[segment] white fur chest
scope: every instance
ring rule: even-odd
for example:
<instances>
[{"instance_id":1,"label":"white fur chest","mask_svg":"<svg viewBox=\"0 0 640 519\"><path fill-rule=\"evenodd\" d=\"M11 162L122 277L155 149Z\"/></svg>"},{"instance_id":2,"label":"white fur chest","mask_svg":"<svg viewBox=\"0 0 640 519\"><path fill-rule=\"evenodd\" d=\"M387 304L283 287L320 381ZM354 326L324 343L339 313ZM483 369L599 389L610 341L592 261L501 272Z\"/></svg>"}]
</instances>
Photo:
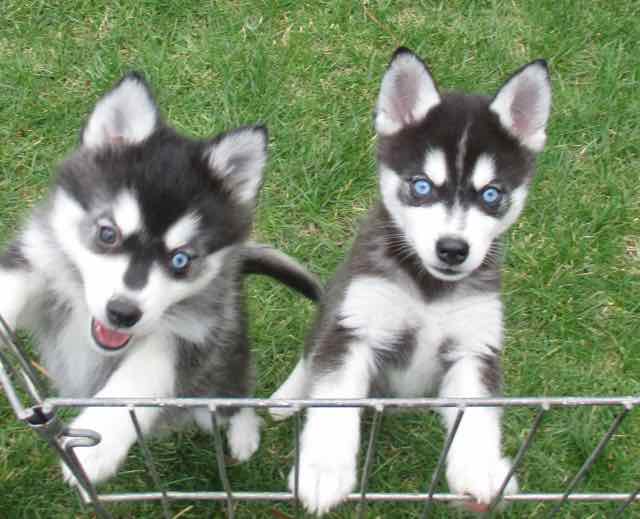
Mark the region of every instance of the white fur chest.
<instances>
[{"instance_id":1,"label":"white fur chest","mask_svg":"<svg viewBox=\"0 0 640 519\"><path fill-rule=\"evenodd\" d=\"M91 319L89 312L77 305L72 311L65 325L59 329L57 333L45 335L40 332L38 340L43 363L54 381L56 387L62 396L91 397L90 390L94 385L104 363L105 358L95 351L95 347L91 343L90 327Z\"/></svg>"},{"instance_id":2,"label":"white fur chest","mask_svg":"<svg viewBox=\"0 0 640 519\"><path fill-rule=\"evenodd\" d=\"M434 393L442 374L441 347L445 341L452 345L453 352L445 355L480 354L486 352L488 346L500 349L502 344L502 308L499 294L455 291L448 296L431 303L425 303L418 294L386 279L364 276L353 280L349 286L342 306L343 324L356 331L356 335L363 341L360 347L368 347L383 351L394 348L394 339L410 331L415 337L415 348L409 357L408 364L385 373L394 397L416 397ZM444 358L449 362L456 359Z\"/></svg>"}]
</instances>

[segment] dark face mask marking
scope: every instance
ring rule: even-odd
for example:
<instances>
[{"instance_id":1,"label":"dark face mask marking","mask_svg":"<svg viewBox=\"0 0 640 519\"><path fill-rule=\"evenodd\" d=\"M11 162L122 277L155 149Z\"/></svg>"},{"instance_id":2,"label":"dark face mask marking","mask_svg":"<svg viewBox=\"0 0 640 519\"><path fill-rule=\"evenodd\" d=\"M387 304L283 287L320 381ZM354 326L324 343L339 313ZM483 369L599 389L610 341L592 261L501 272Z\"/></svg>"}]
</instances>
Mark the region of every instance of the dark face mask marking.
<instances>
[{"instance_id":1,"label":"dark face mask marking","mask_svg":"<svg viewBox=\"0 0 640 519\"><path fill-rule=\"evenodd\" d=\"M124 282L127 287L133 290L139 290L145 287L148 281L151 269L154 259L154 249L147 244L143 244L138 235L132 235L126 239L123 245L123 249L131 251L131 260L124 276Z\"/></svg>"}]
</instances>

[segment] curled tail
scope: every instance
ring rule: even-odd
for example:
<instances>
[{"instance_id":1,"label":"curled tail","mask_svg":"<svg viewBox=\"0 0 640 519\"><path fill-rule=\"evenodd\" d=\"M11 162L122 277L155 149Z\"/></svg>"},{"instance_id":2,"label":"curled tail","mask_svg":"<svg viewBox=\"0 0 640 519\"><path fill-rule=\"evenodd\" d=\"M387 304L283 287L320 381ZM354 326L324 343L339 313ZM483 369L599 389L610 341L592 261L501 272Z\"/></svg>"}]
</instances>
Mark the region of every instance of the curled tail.
<instances>
[{"instance_id":1,"label":"curled tail","mask_svg":"<svg viewBox=\"0 0 640 519\"><path fill-rule=\"evenodd\" d=\"M293 258L268 245L256 243L248 243L243 252L243 274L259 274L272 277L300 293L314 302L318 302L323 292L323 288L319 279Z\"/></svg>"}]
</instances>

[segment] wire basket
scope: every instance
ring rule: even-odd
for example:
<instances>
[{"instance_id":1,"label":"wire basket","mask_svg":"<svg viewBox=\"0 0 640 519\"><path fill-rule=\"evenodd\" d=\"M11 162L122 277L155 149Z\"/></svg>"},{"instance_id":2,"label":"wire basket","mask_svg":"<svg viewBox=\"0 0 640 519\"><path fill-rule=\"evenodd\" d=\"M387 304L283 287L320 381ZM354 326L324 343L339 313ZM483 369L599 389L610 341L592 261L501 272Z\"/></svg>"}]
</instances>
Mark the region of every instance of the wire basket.
<instances>
[{"instance_id":1,"label":"wire basket","mask_svg":"<svg viewBox=\"0 0 640 519\"><path fill-rule=\"evenodd\" d=\"M490 507L492 512L501 499L508 502L550 502L554 504L546 517L555 517L566 504L578 502L614 502L617 506L609 517L623 517L630 513L630 506L640 501L640 484L631 482L629 491L614 493L579 493L575 491L593 465L598 460L624 420L637 411L640 397L591 397L448 399L429 398L407 399L279 400L249 398L245 399L218 398L214 399L176 398L172 399L130 398L106 399L85 398L81 399L46 398L14 334L0 316L0 380L15 415L43 438L78 479L81 502L94 509L96 515L102 519L113 518L108 504L125 502L158 501L165 519L171 519L171 503L175 501L205 501L226 503L226 517L235 518L235 504L242 501L261 502L289 501L294 503L295 518L303 514L298 502L300 413L295 414L294 440L294 492L234 492L227 470L218 423L219 410L229 407L247 407L260 409L286 407L300 411L308 407L358 407L371 410L373 414L358 490L348 496L348 500L358 502L358 518L366 518L368 502L422 503L422 517L429 517L437 503L461 502L467 500L469 496L435 492L444 472L446 457L466 409L473 407L529 408L534 410L533 419L513 461L513 465ZM444 441L434 470L421 493L377 493L368 491L375 450L384 412L394 409L409 409L426 412L441 407L454 407L458 410L454 425ZM580 468L561 491L553 493L523 493L501 496L508 482L523 461L525 455L535 439L546 416L554 410L578 407L609 407L615 410L614 418ZM213 428L213 449L222 489L188 492L168 491L159 476L156 462L141 432L136 411L142 407L195 408L208 410ZM95 446L101 439L95 431L69 429L57 415L57 411L68 408L78 409L87 407L123 407L127 409L155 490L150 492L100 493L88 479L74 452L76 448Z\"/></svg>"}]
</instances>

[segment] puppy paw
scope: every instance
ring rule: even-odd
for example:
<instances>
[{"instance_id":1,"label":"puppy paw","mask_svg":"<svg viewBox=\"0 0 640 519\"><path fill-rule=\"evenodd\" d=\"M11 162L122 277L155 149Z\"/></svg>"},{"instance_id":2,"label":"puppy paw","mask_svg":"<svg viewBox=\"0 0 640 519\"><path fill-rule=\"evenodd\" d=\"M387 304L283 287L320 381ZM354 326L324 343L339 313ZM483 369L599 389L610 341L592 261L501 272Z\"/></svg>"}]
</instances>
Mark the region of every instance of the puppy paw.
<instances>
[{"instance_id":1,"label":"puppy paw","mask_svg":"<svg viewBox=\"0 0 640 519\"><path fill-rule=\"evenodd\" d=\"M275 408L269 408L269 413L273 420L277 421L281 421L291 417L298 411L292 407L277 407ZM277 398L275 395L271 398Z\"/></svg>"},{"instance_id":2,"label":"puppy paw","mask_svg":"<svg viewBox=\"0 0 640 519\"><path fill-rule=\"evenodd\" d=\"M270 416L276 421L281 421L286 419L294 415L299 410L294 407L274 407L268 409ZM301 395L291 395L284 386L271 395L270 399L283 399L285 400L295 398L301 398Z\"/></svg>"},{"instance_id":3,"label":"puppy paw","mask_svg":"<svg viewBox=\"0 0 640 519\"><path fill-rule=\"evenodd\" d=\"M447 469L447 478L450 491L456 494L464 494L472 496L475 501L468 501L463 503L468 510L475 512L486 512L493 499L497 494L503 482L511 468L511 462L508 458L487 459L480 456L450 458ZM504 495L517 494L518 486L515 473L510 479L504 491Z\"/></svg>"},{"instance_id":4,"label":"puppy paw","mask_svg":"<svg viewBox=\"0 0 640 519\"><path fill-rule=\"evenodd\" d=\"M308 377L304 359L301 359L298 363L293 371L287 379L270 398L277 400L288 400L304 398L308 396ZM287 419L298 411L295 407L276 407L269 408L269 412L273 419L277 421Z\"/></svg>"},{"instance_id":5,"label":"puppy paw","mask_svg":"<svg viewBox=\"0 0 640 519\"><path fill-rule=\"evenodd\" d=\"M127 449L111 446L103 442L93 447L79 447L73 450L76 456L91 483L96 484L103 482L115 475L119 467L125 460L127 453ZM61 463L64 480L71 486L78 486L79 484L76 478L66 464Z\"/></svg>"},{"instance_id":6,"label":"puppy paw","mask_svg":"<svg viewBox=\"0 0 640 519\"><path fill-rule=\"evenodd\" d=\"M321 515L327 512L345 499L356 486L356 469L355 456L353 461L348 460L334 459L329 456L320 456L303 452L301 455L298 487L299 497L304 507L311 513ZM289 488L293 493L295 485L295 474L293 469L289 476Z\"/></svg>"},{"instance_id":7,"label":"puppy paw","mask_svg":"<svg viewBox=\"0 0 640 519\"><path fill-rule=\"evenodd\" d=\"M261 420L255 413L253 409L248 408L244 408L231 417L227 431L227 438L231 454L237 461L243 462L248 460L258 449L260 442L260 432Z\"/></svg>"},{"instance_id":8,"label":"puppy paw","mask_svg":"<svg viewBox=\"0 0 640 519\"><path fill-rule=\"evenodd\" d=\"M136 438L134 430L125 411L118 409L111 409L89 408L79 415L72 423L70 427L73 430L91 430L97 432L101 440L97 445L90 447L76 447L73 451L90 481L94 484L100 483L115 475L119 467L125 460L129 450ZM63 478L71 485L77 486L78 482L66 465L62 463Z\"/></svg>"}]
</instances>

